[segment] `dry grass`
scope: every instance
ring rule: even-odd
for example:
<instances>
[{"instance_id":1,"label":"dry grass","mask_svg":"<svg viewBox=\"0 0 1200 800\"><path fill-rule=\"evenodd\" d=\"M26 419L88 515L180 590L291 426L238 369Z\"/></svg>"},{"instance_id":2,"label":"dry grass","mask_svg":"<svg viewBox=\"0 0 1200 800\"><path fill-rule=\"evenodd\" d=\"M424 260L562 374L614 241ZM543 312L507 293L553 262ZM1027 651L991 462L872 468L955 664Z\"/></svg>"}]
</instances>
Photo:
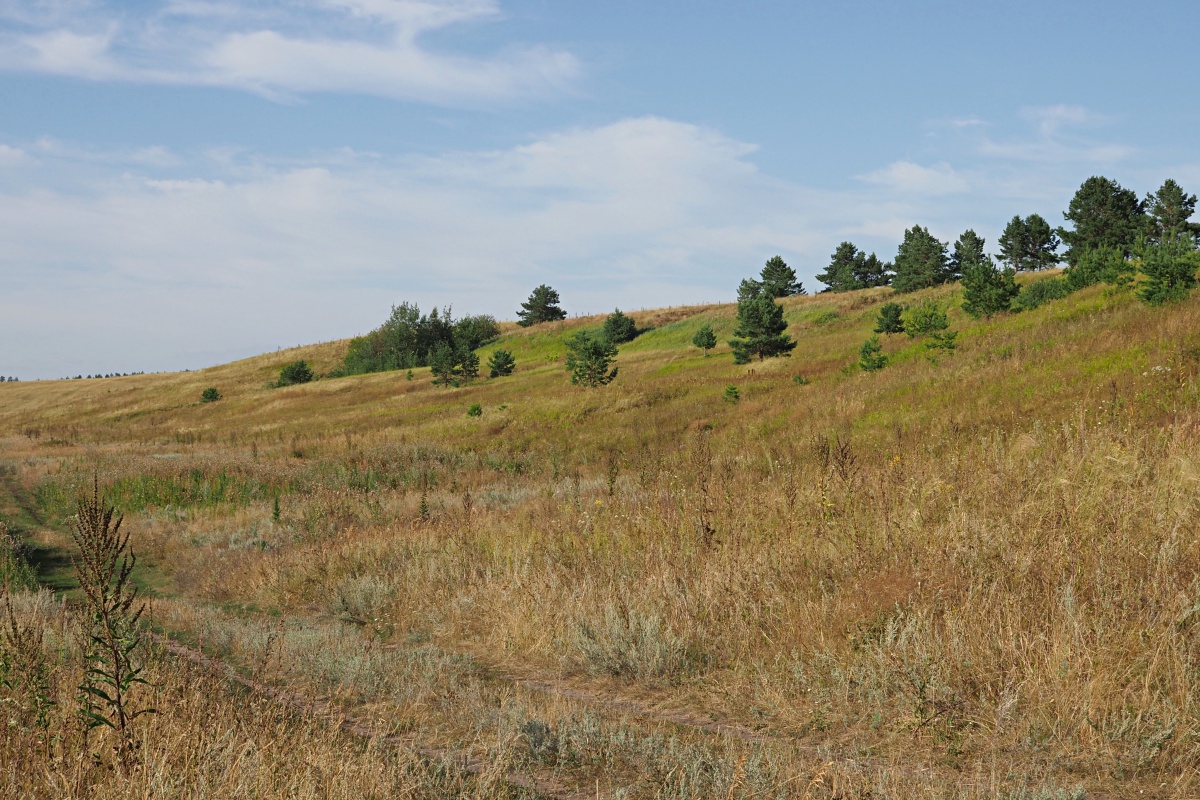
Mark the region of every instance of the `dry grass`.
<instances>
[{"instance_id":1,"label":"dry grass","mask_svg":"<svg viewBox=\"0 0 1200 800\"><path fill-rule=\"evenodd\" d=\"M893 364L875 376L848 371L887 290L789 300L787 315L800 342L794 358L738 367L686 344L700 324L731 330L732 307L715 306L633 314L654 330L622 350L619 382L592 393L570 387L558 359L563 338L601 318L507 332L499 345L518 354L517 375L449 391L395 373L331 380L276 391L264 388L279 364L302 356L328 370L344 343L266 356L195 374L0 386L0 430L14 485L52 523L98 471L162 594L157 622L244 669L402 728L435 745L493 754L612 797L1074 797L1078 792L1187 798L1200 793L1198 454L1200 302L1154 310L1096 288L1023 315L975 323L952 311L960 350L933 362L909 339L885 342ZM371 795L386 775L405 775L428 792L429 770L402 759L381 772L351 776ZM304 745L366 757L363 747L310 720ZM164 751L186 751L185 722L165 715L145 737ZM286 771L298 740L273 747L257 764ZM215 384L228 399L202 406L197 396ZM188 671L156 664L164 687ZM712 719L757 736L712 734ZM740 386L740 404L721 400L727 383ZM578 692L532 692L528 681ZM951 303L954 288L929 293Z\"/></svg>"}]
</instances>

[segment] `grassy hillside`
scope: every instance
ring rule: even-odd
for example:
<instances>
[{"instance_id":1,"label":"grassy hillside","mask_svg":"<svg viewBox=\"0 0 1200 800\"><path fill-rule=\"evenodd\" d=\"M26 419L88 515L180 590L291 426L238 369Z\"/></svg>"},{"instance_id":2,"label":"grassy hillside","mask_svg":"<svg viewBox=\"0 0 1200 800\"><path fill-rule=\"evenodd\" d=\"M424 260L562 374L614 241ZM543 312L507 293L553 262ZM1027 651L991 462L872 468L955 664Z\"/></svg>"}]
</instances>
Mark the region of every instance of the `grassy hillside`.
<instances>
[{"instance_id":1,"label":"grassy hillside","mask_svg":"<svg viewBox=\"0 0 1200 800\"><path fill-rule=\"evenodd\" d=\"M948 304L959 347L932 360L922 342L895 335L883 343L892 363L876 375L853 368L890 289L785 299L789 332L800 343L791 357L735 366L729 353L734 305L674 308L631 315L648 331L621 349L617 382L595 391L570 386L562 364L567 337L603 323L602 315L523 329L509 324L496 344L517 356L515 375L454 388L433 386L427 369L340 378L270 389L281 365L303 357L322 375L338 365L347 341L296 348L194 373L0 385L0 451L10 524L50 554L68 552L64 522L93 478L126 516L145 585L155 593L154 626L263 684L329 703L363 730L397 734L386 770L343 780L345 791L493 797L532 791L563 797L1192 797L1200 793L1198 571L1200 300L1157 309L1097 286L1027 313L974 321L959 311L960 290L952 285L904 297ZM106 796L132 796L200 757L182 743L187 689L176 687L157 719L145 723L143 769L127 788L87 771ZM306 716L326 764L359 765L364 743ZM149 655L162 686L182 687L183 663L158 650ZM27 756L6 758L0 769L37 795ZM706 323L722 343L707 359L689 340ZM237 757L223 750L205 755L215 776ZM261 770L287 769L288 757L262 752ZM250 779L238 759L237 781L212 790L239 793ZM62 670L59 712L70 712L70 678ZM227 724L219 697L198 713ZM257 797L294 796L265 783ZM224 399L198 402L209 385Z\"/></svg>"}]
</instances>

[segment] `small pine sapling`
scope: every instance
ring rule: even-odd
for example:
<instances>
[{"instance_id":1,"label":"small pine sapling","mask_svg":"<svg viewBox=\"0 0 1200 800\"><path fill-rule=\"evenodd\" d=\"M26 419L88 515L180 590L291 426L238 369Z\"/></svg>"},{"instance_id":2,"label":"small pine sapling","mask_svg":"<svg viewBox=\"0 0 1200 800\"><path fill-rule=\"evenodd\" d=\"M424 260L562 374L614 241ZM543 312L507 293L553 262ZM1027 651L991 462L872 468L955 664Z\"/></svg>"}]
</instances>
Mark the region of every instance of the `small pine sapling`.
<instances>
[{"instance_id":1,"label":"small pine sapling","mask_svg":"<svg viewBox=\"0 0 1200 800\"><path fill-rule=\"evenodd\" d=\"M500 349L493 352L490 356L487 363L490 371L490 377L495 378L512 374L515 368L515 359L512 354L508 351Z\"/></svg>"},{"instance_id":2,"label":"small pine sapling","mask_svg":"<svg viewBox=\"0 0 1200 800\"><path fill-rule=\"evenodd\" d=\"M221 399L222 395L216 387L209 387L202 391L200 399L201 403L210 403L215 402Z\"/></svg>"},{"instance_id":3,"label":"small pine sapling","mask_svg":"<svg viewBox=\"0 0 1200 800\"><path fill-rule=\"evenodd\" d=\"M697 332L691 341L693 345L703 350L706 359L709 355L709 351L715 347L717 343L717 339L711 325L706 323Z\"/></svg>"},{"instance_id":4,"label":"small pine sapling","mask_svg":"<svg viewBox=\"0 0 1200 800\"><path fill-rule=\"evenodd\" d=\"M885 334L896 334L905 332L905 328L902 316L904 309L898 302L888 302L881 306L874 332Z\"/></svg>"},{"instance_id":5,"label":"small pine sapling","mask_svg":"<svg viewBox=\"0 0 1200 800\"><path fill-rule=\"evenodd\" d=\"M882 369L888 364L888 358L883 352L878 336L873 336L864 342L860 350L859 366L864 372L873 373Z\"/></svg>"}]
</instances>

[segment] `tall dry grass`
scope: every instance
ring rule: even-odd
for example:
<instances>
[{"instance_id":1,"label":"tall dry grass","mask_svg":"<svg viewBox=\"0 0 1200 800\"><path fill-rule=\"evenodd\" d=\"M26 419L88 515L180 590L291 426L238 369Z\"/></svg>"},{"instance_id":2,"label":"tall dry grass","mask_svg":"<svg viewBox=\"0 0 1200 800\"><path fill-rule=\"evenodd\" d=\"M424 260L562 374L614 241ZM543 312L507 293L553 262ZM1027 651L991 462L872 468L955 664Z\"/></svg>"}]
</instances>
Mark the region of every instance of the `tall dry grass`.
<instances>
[{"instance_id":1,"label":"tall dry grass","mask_svg":"<svg viewBox=\"0 0 1200 800\"><path fill-rule=\"evenodd\" d=\"M932 362L907 340L888 342L894 363L875 377L845 371L886 293L791 301L788 314L804 337L794 359L739 367L671 346L630 348L619 383L591 394L570 389L557 363L471 389L439 390L392 375L328 382L179 435L189 414L227 413L170 408L126 421L81 414L51 426L36 414L10 419L5 451L18 485L52 520L97 470L127 510L136 548L171 599L168 627L253 671L276 625L288 628L288 659L277 656L278 679L369 713L404 721L440 742L519 741L523 757L612 796L1069 797L1080 783L1092 791L1190 798L1200 792L1200 719L1196 703L1200 550L1197 526L1200 307L1195 301L1158 311L1096 289L1021 316L962 326L958 353ZM762 735L745 741L525 695L506 675L580 686L680 717L721 721ZM712 308L671 319L663 340L721 312ZM742 389L736 406L720 399L730 381ZM466 417L467 400L484 404L482 419ZM43 435L15 435L36 422Z\"/></svg>"}]
</instances>

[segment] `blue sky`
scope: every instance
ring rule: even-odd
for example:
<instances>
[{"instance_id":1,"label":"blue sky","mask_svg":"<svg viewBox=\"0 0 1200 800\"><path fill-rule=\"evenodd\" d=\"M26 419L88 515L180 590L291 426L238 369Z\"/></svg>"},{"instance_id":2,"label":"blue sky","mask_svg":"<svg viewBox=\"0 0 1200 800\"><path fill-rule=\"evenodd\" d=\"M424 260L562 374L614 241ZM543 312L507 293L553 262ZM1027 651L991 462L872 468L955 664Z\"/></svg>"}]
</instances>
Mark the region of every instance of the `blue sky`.
<instances>
[{"instance_id":1,"label":"blue sky","mask_svg":"<svg viewBox=\"0 0 1200 800\"><path fill-rule=\"evenodd\" d=\"M1200 5L1193 2L673 2L509 0L122 0L0 0L0 373L25 379L105 372L198 368L286 346L363 334L403 300L511 319L534 285L550 282L572 314L733 299L738 283L780 253L812 291L836 244L847 239L890 260L906 228L920 223L948 242L971 226L993 245L1008 218L1038 212L1056 224L1081 181L1103 174L1144 195L1171 176L1192 193L1200 189L1194 32L1200 28Z\"/></svg>"}]
</instances>

